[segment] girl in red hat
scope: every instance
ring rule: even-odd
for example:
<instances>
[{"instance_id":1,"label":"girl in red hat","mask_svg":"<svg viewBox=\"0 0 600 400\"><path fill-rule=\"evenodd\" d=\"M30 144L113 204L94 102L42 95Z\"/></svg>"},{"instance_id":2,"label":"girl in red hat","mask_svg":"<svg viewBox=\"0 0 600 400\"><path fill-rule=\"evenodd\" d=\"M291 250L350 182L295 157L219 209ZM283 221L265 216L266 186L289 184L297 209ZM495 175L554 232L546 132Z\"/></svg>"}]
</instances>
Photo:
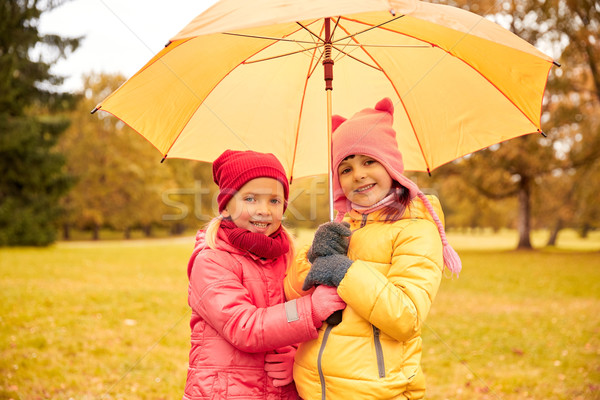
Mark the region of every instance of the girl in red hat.
<instances>
[{"instance_id":1,"label":"girl in red hat","mask_svg":"<svg viewBox=\"0 0 600 400\"><path fill-rule=\"evenodd\" d=\"M287 205L289 188L285 171L275 156L251 151L228 151L215 160L213 167L214 182L219 186L218 202L220 215L211 221L206 231L199 231L195 249L188 265L189 289L188 301L192 310L191 323L191 346L184 400L215 399L297 399L297 393L292 380L292 365L297 343L316 338L318 329L330 314L345 307L335 288L322 285L311 294L285 303L283 280L287 266L293 255L290 236L280 223Z\"/></svg>"},{"instance_id":2,"label":"girl in red hat","mask_svg":"<svg viewBox=\"0 0 600 400\"><path fill-rule=\"evenodd\" d=\"M425 394L425 382L421 367L421 329L438 290L444 265L458 275L461 265L457 254L448 244L440 217L441 211L438 199L423 194L415 184L403 175L403 162L392 127L393 103L386 97L373 108L364 109L348 120L338 116L333 117L332 158L334 197L334 206L338 213L336 221L322 225L317 231L311 247L301 252L286 277L286 294L290 298L303 294L314 285L328 285L337 287L337 292L347 304L339 320L329 319L320 329L318 339L300 344L295 360L294 377L300 396L305 400L318 399L422 399Z\"/></svg>"}]
</instances>

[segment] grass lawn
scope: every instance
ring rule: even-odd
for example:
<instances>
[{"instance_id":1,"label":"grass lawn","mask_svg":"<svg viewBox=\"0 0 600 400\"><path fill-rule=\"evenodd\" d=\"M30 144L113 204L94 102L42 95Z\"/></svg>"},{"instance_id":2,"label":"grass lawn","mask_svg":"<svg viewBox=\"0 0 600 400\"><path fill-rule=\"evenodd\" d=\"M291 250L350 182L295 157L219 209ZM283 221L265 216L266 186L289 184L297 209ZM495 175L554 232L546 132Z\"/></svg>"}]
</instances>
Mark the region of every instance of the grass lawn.
<instances>
[{"instance_id":1,"label":"grass lawn","mask_svg":"<svg viewBox=\"0 0 600 400\"><path fill-rule=\"evenodd\" d=\"M192 245L191 237L173 240L149 240L61 243L46 249L28 248L0 249L0 399L180 399L185 381L189 343L186 266ZM428 399L515 399L600 399L600 237L598 233L584 242L567 233L560 237L558 249L529 252L510 251L514 233L472 235L450 234L450 240L460 252L464 266L460 279L445 279L424 329L423 365L428 381ZM299 242L308 242L310 233L300 232ZM534 237L534 244L544 242L542 233Z\"/></svg>"}]
</instances>

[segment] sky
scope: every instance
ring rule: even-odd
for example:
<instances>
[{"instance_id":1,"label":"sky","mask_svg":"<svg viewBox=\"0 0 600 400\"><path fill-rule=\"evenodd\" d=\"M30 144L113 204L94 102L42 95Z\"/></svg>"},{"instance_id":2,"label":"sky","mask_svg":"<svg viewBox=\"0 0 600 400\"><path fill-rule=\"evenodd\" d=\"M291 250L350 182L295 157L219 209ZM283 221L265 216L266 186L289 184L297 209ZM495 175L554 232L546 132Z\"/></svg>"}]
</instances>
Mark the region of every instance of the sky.
<instances>
[{"instance_id":1,"label":"sky","mask_svg":"<svg viewBox=\"0 0 600 400\"><path fill-rule=\"evenodd\" d=\"M196 16L216 2L216 0L71 0L51 11L42 13L39 23L39 32L45 34L53 33L63 36L84 36L79 48L66 59L62 60L53 67L52 73L69 77L59 89L67 91L74 91L82 89L82 75L93 72L122 73L127 79L143 66L151 57L162 49L167 42Z\"/></svg>"}]
</instances>

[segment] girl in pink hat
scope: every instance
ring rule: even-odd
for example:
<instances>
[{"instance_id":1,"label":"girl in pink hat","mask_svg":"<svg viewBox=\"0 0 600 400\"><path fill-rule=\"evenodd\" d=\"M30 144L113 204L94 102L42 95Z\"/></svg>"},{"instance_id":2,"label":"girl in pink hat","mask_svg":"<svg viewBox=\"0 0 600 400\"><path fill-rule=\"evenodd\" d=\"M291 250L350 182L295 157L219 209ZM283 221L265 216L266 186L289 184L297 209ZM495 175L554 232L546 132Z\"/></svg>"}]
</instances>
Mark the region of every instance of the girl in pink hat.
<instances>
[{"instance_id":1,"label":"girl in pink hat","mask_svg":"<svg viewBox=\"0 0 600 400\"><path fill-rule=\"evenodd\" d=\"M331 313L346 307L334 288L322 286L311 294L285 303L283 280L288 263L293 258L290 237L281 224L288 198L289 189L285 172L280 162L272 154L227 150L213 164L214 181L219 187L218 202L220 215L211 222L206 231L198 231L196 246L188 265L189 288L188 301L192 311L191 322L191 344L188 373L183 400L215 399L267 399L272 400L297 399L297 393L292 380L292 365L297 343L318 337L317 330Z\"/></svg>"},{"instance_id":2,"label":"girl in pink hat","mask_svg":"<svg viewBox=\"0 0 600 400\"><path fill-rule=\"evenodd\" d=\"M304 294L316 285L336 286L339 295L348 304L338 320L329 319L320 329L318 338L301 344L296 354L293 376L302 399L422 399L425 394L425 381L420 364L422 350L421 330L438 290L444 266L458 275L461 265L458 255L448 244L440 217L442 213L438 199L424 195L415 184L404 176L402 157L397 145L395 132L392 128L394 104L386 97L372 109L364 109L348 119L334 115L332 144L334 199L334 207L338 213L336 221L322 225L317 231L311 247L302 251L288 272L285 283L286 295L291 298Z\"/></svg>"}]
</instances>

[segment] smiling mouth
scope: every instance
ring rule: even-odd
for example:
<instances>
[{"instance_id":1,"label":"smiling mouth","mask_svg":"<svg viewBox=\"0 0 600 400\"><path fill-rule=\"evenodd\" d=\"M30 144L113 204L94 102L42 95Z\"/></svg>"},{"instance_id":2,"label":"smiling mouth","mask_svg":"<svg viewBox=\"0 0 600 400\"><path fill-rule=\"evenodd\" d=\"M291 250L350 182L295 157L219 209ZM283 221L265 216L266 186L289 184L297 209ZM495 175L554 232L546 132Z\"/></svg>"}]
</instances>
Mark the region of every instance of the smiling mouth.
<instances>
[{"instance_id":1,"label":"smiling mouth","mask_svg":"<svg viewBox=\"0 0 600 400\"><path fill-rule=\"evenodd\" d=\"M256 227L262 229L267 228L270 223L265 222L253 221L252 220L251 224Z\"/></svg>"},{"instance_id":2,"label":"smiling mouth","mask_svg":"<svg viewBox=\"0 0 600 400\"><path fill-rule=\"evenodd\" d=\"M369 184L371 185L364 186L357 189L355 191L359 193L362 192L366 191L370 189L376 185L374 184Z\"/></svg>"}]
</instances>

